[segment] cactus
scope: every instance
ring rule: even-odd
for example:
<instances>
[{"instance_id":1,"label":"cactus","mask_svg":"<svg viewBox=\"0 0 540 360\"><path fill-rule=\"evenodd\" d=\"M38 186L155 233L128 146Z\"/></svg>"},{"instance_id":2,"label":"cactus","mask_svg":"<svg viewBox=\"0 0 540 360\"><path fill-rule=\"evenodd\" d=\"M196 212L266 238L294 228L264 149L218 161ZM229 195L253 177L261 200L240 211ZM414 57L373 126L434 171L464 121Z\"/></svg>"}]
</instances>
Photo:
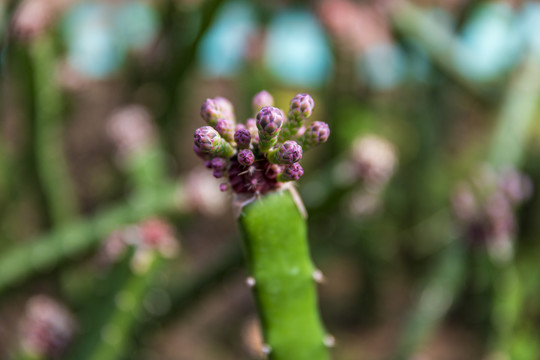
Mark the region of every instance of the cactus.
<instances>
[{"instance_id":1,"label":"cactus","mask_svg":"<svg viewBox=\"0 0 540 360\"><path fill-rule=\"evenodd\" d=\"M261 318L266 346L265 350L270 351L270 359L305 359L316 360L329 358L328 350L325 342L326 336L317 311L315 276L317 272L310 259L306 235L306 222L297 206L290 190L268 194L259 201L255 201L243 207L239 220L244 238L244 244L250 276L247 283L253 288Z\"/></svg>"},{"instance_id":2,"label":"cactus","mask_svg":"<svg viewBox=\"0 0 540 360\"><path fill-rule=\"evenodd\" d=\"M250 276L246 281L253 289L262 323L265 342L262 351L268 354L270 359L324 360L329 358L328 346L333 345L333 337L326 335L317 310L316 281L320 279L320 272L314 268L309 254L304 208L293 187L284 183L300 179L304 171L298 162L302 157L302 145L290 140L279 141L279 134L284 122L283 111L274 107L264 105L257 115L256 125L257 133L253 133L253 120L248 120L247 129L239 125L235 134L236 145L239 152L232 150L228 154L209 151L218 134L213 134L211 128L205 127L196 130L195 150L198 155L206 154L213 158L209 164L212 169L212 165L218 158L222 164L227 159L227 168L220 168L220 172L226 173L229 184L222 183L222 190L231 189L235 194L234 206L237 211L238 221L244 237L244 245ZM255 108L269 103L269 94L258 93L253 102ZM295 115L295 119L306 117L302 112ZM319 122L319 126L328 129L326 124ZM212 140L200 140L204 135Z\"/></svg>"}]
</instances>

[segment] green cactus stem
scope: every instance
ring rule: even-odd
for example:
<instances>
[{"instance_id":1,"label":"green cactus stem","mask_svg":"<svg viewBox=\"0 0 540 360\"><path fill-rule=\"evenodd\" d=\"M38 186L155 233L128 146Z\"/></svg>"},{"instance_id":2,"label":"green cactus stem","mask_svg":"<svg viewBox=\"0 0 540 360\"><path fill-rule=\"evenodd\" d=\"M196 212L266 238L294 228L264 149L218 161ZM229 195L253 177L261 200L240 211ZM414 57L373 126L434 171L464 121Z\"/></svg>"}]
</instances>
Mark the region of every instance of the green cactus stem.
<instances>
[{"instance_id":1,"label":"green cactus stem","mask_svg":"<svg viewBox=\"0 0 540 360\"><path fill-rule=\"evenodd\" d=\"M283 191L271 192L243 207L238 220L243 234L245 251L250 276L247 282L253 289L261 321L265 346L263 350L273 360L329 360L329 347L334 339L325 333L317 308L316 281L318 272L314 267L310 257L307 239L306 222L291 191L287 189Z\"/></svg>"}]
</instances>

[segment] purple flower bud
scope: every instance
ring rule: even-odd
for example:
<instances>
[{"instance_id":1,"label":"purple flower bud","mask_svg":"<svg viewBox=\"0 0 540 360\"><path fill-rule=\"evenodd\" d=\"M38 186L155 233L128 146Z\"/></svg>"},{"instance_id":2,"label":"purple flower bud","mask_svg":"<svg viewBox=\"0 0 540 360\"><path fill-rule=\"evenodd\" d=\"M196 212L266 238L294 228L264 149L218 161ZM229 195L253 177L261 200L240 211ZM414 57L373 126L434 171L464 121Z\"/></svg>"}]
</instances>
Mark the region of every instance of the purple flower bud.
<instances>
[{"instance_id":1,"label":"purple flower bud","mask_svg":"<svg viewBox=\"0 0 540 360\"><path fill-rule=\"evenodd\" d=\"M226 170L227 166L228 165L226 160L222 158L218 157L211 159L211 168L217 171L222 171Z\"/></svg>"},{"instance_id":2,"label":"purple flower bud","mask_svg":"<svg viewBox=\"0 0 540 360\"><path fill-rule=\"evenodd\" d=\"M221 118L219 119L218 119L216 123L215 128L218 132L226 141L231 142L233 141L234 131L234 125L231 120Z\"/></svg>"},{"instance_id":3,"label":"purple flower bud","mask_svg":"<svg viewBox=\"0 0 540 360\"><path fill-rule=\"evenodd\" d=\"M328 125L325 122L315 121L305 133L302 138L302 144L306 150L312 147L323 143L327 141L330 134L330 130Z\"/></svg>"},{"instance_id":4,"label":"purple flower bud","mask_svg":"<svg viewBox=\"0 0 540 360\"><path fill-rule=\"evenodd\" d=\"M219 118L223 118L224 115L219 103L214 99L206 99L206 100L201 107L200 114L203 119L211 126L215 126Z\"/></svg>"},{"instance_id":5,"label":"purple flower bud","mask_svg":"<svg viewBox=\"0 0 540 360\"><path fill-rule=\"evenodd\" d=\"M253 118L249 118L246 122L246 126L249 131L250 131L252 142L258 143L259 141L259 136L256 121L257 120Z\"/></svg>"},{"instance_id":6,"label":"purple flower bud","mask_svg":"<svg viewBox=\"0 0 540 360\"><path fill-rule=\"evenodd\" d=\"M268 152L267 157L270 162L276 164L292 164L298 162L302 157L302 148L299 144L294 141L287 141L279 147Z\"/></svg>"},{"instance_id":7,"label":"purple flower bud","mask_svg":"<svg viewBox=\"0 0 540 360\"><path fill-rule=\"evenodd\" d=\"M196 130L194 136L194 140L195 148L201 152L209 154L215 156L225 157L229 157L234 154L234 150L229 143L222 139L218 132L210 126L204 126Z\"/></svg>"},{"instance_id":8,"label":"purple flower bud","mask_svg":"<svg viewBox=\"0 0 540 360\"><path fill-rule=\"evenodd\" d=\"M243 166L249 166L253 164L255 160L255 156L252 151L248 149L243 149L245 150L241 150L238 154L238 162Z\"/></svg>"},{"instance_id":9,"label":"purple flower bud","mask_svg":"<svg viewBox=\"0 0 540 360\"><path fill-rule=\"evenodd\" d=\"M304 173L303 169L299 163L293 163L293 164L286 166L283 170L283 172L278 175L278 181L283 182L291 181L295 181L299 179Z\"/></svg>"},{"instance_id":10,"label":"purple flower bud","mask_svg":"<svg viewBox=\"0 0 540 360\"><path fill-rule=\"evenodd\" d=\"M274 104L274 100L271 94L266 91L261 91L254 96L253 99L252 103L254 111L257 112L262 108L264 107L273 106Z\"/></svg>"},{"instance_id":11,"label":"purple flower bud","mask_svg":"<svg viewBox=\"0 0 540 360\"><path fill-rule=\"evenodd\" d=\"M229 187L226 183L221 183L219 186L220 191L223 192L227 191Z\"/></svg>"},{"instance_id":12,"label":"purple flower bud","mask_svg":"<svg viewBox=\"0 0 540 360\"><path fill-rule=\"evenodd\" d=\"M229 100L223 97L219 97L214 98L214 100L218 105L221 110L222 114L225 119L230 120L233 124L235 121L234 107L233 105Z\"/></svg>"},{"instance_id":13,"label":"purple flower bud","mask_svg":"<svg viewBox=\"0 0 540 360\"><path fill-rule=\"evenodd\" d=\"M271 164L266 168L265 172L265 176L270 179L276 179L278 175L278 174L282 172L282 166L275 164Z\"/></svg>"},{"instance_id":14,"label":"purple flower bud","mask_svg":"<svg viewBox=\"0 0 540 360\"><path fill-rule=\"evenodd\" d=\"M314 102L310 95L306 94L297 94L291 101L289 110L288 115L288 120L285 125L283 130L280 135L279 141L289 140L290 139L296 138L301 135L299 133L302 128L304 124L306 119L310 117L313 111L314 107Z\"/></svg>"},{"instance_id":15,"label":"purple flower bud","mask_svg":"<svg viewBox=\"0 0 540 360\"><path fill-rule=\"evenodd\" d=\"M198 156L202 159L206 161L208 158L208 154L201 151L201 150L195 143L193 146L193 149L197 156Z\"/></svg>"},{"instance_id":16,"label":"purple flower bud","mask_svg":"<svg viewBox=\"0 0 540 360\"><path fill-rule=\"evenodd\" d=\"M308 94L297 94L291 101L289 110L288 115L289 120L292 122L300 123L311 116L315 105L312 97Z\"/></svg>"},{"instance_id":17,"label":"purple flower bud","mask_svg":"<svg viewBox=\"0 0 540 360\"><path fill-rule=\"evenodd\" d=\"M223 171L215 170L214 169L213 174L214 177L219 179L219 178L223 177L224 174Z\"/></svg>"},{"instance_id":18,"label":"purple flower bud","mask_svg":"<svg viewBox=\"0 0 540 360\"><path fill-rule=\"evenodd\" d=\"M212 167L212 162L211 160L207 160L206 162L205 160L205 167L209 169L213 168ZM195 145L194 144L194 149L198 149ZM196 151L198 150L194 150Z\"/></svg>"},{"instance_id":19,"label":"purple flower bud","mask_svg":"<svg viewBox=\"0 0 540 360\"><path fill-rule=\"evenodd\" d=\"M251 134L249 130L245 128L239 128L241 129L237 129L234 135L234 140L236 143L239 149L246 149L250 147L251 139Z\"/></svg>"},{"instance_id":20,"label":"purple flower bud","mask_svg":"<svg viewBox=\"0 0 540 360\"><path fill-rule=\"evenodd\" d=\"M281 110L275 107L263 107L258 113L256 123L258 129L259 135L259 147L261 151L265 152L269 150L277 141L278 136L284 121L284 116Z\"/></svg>"}]
</instances>

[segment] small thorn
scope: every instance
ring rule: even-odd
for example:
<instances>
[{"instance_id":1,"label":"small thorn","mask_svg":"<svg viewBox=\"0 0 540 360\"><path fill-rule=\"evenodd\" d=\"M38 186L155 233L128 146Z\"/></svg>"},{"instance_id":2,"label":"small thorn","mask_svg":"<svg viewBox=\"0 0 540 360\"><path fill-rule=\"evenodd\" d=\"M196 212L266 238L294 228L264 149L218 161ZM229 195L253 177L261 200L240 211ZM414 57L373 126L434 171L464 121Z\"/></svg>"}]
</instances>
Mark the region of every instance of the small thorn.
<instances>
[{"instance_id":1,"label":"small thorn","mask_svg":"<svg viewBox=\"0 0 540 360\"><path fill-rule=\"evenodd\" d=\"M251 288L255 286L256 282L255 278L251 277L249 277L246 279L246 283L250 288L251 286Z\"/></svg>"},{"instance_id":2,"label":"small thorn","mask_svg":"<svg viewBox=\"0 0 540 360\"><path fill-rule=\"evenodd\" d=\"M261 352L265 355L269 355L271 352L271 346L267 344L263 344L261 348Z\"/></svg>"},{"instance_id":3,"label":"small thorn","mask_svg":"<svg viewBox=\"0 0 540 360\"><path fill-rule=\"evenodd\" d=\"M315 282L319 283L323 283L325 279L324 275L321 270L317 269L313 271L312 276L315 281Z\"/></svg>"},{"instance_id":4,"label":"small thorn","mask_svg":"<svg viewBox=\"0 0 540 360\"><path fill-rule=\"evenodd\" d=\"M336 342L334 335L328 334L324 337L323 341L324 345L330 348L334 347Z\"/></svg>"}]
</instances>

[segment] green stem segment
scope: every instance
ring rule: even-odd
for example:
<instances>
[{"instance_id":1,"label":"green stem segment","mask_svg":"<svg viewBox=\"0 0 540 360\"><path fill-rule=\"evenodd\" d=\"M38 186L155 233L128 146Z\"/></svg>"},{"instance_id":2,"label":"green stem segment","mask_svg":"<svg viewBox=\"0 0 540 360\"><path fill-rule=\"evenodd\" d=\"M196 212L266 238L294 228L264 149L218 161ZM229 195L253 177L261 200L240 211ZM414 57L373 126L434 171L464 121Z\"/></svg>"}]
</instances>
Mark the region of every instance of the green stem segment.
<instances>
[{"instance_id":1,"label":"green stem segment","mask_svg":"<svg viewBox=\"0 0 540 360\"><path fill-rule=\"evenodd\" d=\"M37 272L49 269L63 260L77 256L96 246L114 230L124 225L137 222L160 213L176 211L183 212L187 210L182 186L175 184L169 184L157 190L153 193L132 198L130 202L104 210L97 216L91 219L81 219L29 243L22 244L7 251L0 256L0 294L8 287L24 279Z\"/></svg>"},{"instance_id":2,"label":"green stem segment","mask_svg":"<svg viewBox=\"0 0 540 360\"><path fill-rule=\"evenodd\" d=\"M52 36L47 34L41 37L30 46L29 51L34 73L33 83L34 99L35 154L39 176L50 211L53 224L65 224L77 214L77 205L74 186L71 182L66 159L64 155L62 136L62 97L54 79L56 62L54 44Z\"/></svg>"},{"instance_id":3,"label":"green stem segment","mask_svg":"<svg viewBox=\"0 0 540 360\"><path fill-rule=\"evenodd\" d=\"M79 336L79 341L67 357L68 359L87 360L110 360L121 359L130 347L134 326L140 321L140 317L143 312L143 306L149 294L155 279L164 264L164 260L158 253L153 253L148 267L139 273L133 273L130 262L132 256L127 256L125 260L118 264L111 275L109 275L104 286L108 288L102 299L93 298L89 305L91 310L85 320L83 333Z\"/></svg>"},{"instance_id":4,"label":"green stem segment","mask_svg":"<svg viewBox=\"0 0 540 360\"><path fill-rule=\"evenodd\" d=\"M395 360L404 360L409 359L413 356L415 351L424 343L437 327L447 313L458 294L460 293L464 285L465 262L464 249L462 242L458 240L452 243L442 252L441 257L429 274L426 280L426 284L422 291L416 304L410 313L405 325L396 351L392 357Z\"/></svg>"},{"instance_id":5,"label":"green stem segment","mask_svg":"<svg viewBox=\"0 0 540 360\"><path fill-rule=\"evenodd\" d=\"M265 350L269 350L269 358L275 360L329 360L329 351L325 344L326 334L323 328L317 307L316 286L313 274L316 270L310 258L307 237L306 222L298 208L290 191L286 190L282 192L270 193L244 207L239 218L239 223L244 235L244 243L250 276L248 283L254 284L253 289L260 315L265 345Z\"/></svg>"}]
</instances>

